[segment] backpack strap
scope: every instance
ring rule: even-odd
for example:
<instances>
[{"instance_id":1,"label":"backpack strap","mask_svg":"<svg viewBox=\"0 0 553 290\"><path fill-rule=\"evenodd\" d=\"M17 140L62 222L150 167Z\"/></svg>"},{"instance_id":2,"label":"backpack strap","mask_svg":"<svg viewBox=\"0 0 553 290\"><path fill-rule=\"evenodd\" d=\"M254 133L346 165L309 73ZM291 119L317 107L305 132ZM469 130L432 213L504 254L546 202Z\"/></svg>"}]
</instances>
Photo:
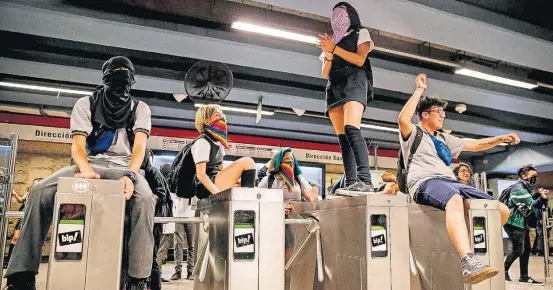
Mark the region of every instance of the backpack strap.
<instances>
[{"instance_id":1,"label":"backpack strap","mask_svg":"<svg viewBox=\"0 0 553 290\"><path fill-rule=\"evenodd\" d=\"M408 171L413 158L422 140L424 133L424 131L419 127L415 125L414 125L416 128L416 133L415 138L411 147L409 156L407 160L406 167L405 166L407 172Z\"/></svg>"},{"instance_id":2,"label":"backpack strap","mask_svg":"<svg viewBox=\"0 0 553 290\"><path fill-rule=\"evenodd\" d=\"M268 179L268 188L271 189L273 184L275 180L275 175L273 174L269 174Z\"/></svg>"}]
</instances>

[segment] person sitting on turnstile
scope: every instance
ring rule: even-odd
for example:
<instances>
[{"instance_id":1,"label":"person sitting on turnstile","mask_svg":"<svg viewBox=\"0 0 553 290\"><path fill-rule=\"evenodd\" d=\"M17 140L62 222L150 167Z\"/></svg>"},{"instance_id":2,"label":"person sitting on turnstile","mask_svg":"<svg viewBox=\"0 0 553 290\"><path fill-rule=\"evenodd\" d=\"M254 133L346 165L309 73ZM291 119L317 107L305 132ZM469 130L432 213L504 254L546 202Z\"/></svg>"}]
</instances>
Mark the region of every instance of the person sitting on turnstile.
<instances>
[{"instance_id":1,"label":"person sitting on turnstile","mask_svg":"<svg viewBox=\"0 0 553 290\"><path fill-rule=\"evenodd\" d=\"M145 174L144 175L156 200L155 215L157 217L173 217L173 202L165 176L152 164L154 155L151 150L147 150L144 159L141 169L143 169ZM154 246L152 267L148 290L161 290L161 264L158 264L157 259L157 254L162 235L163 227L161 224L154 224Z\"/></svg>"},{"instance_id":2,"label":"person sitting on turnstile","mask_svg":"<svg viewBox=\"0 0 553 290\"><path fill-rule=\"evenodd\" d=\"M155 202L151 191L145 178L138 173L144 157L147 139L151 128L151 115L149 107L144 102L136 100L129 92L134 82L134 67L130 60L124 57L118 56L107 60L102 67L103 77L103 85L97 88L92 95L78 99L73 108L70 120L70 127L72 134L71 156L75 165L64 168L39 182L32 187L30 197L27 204L20 238L14 249L6 274L8 289L35 289L35 276L38 272L42 254L42 245L53 219L54 201L59 177L75 177L80 178L121 180L124 184L124 194L131 209L130 222L132 230L128 244L129 250L129 264L127 290L145 289L147 279L151 273L153 246L153 229Z\"/></svg>"},{"instance_id":3,"label":"person sitting on turnstile","mask_svg":"<svg viewBox=\"0 0 553 290\"><path fill-rule=\"evenodd\" d=\"M273 156L268 169L268 175L261 180L258 187L263 188L280 189L284 189L284 202L297 201L316 201L318 193L313 191L312 187L306 179L301 176L302 172L298 163L292 152L291 148L284 148L279 151ZM289 225L285 226L285 260L288 261L293 251L293 237ZM291 204L286 204L284 210L287 215L291 212L292 208Z\"/></svg>"},{"instance_id":4,"label":"person sitting on turnstile","mask_svg":"<svg viewBox=\"0 0 553 290\"><path fill-rule=\"evenodd\" d=\"M469 284L475 284L498 274L498 269L484 264L472 253L465 218L465 211L469 209L470 199L491 199L491 196L473 187L458 182L450 166L453 158L457 158L462 151L478 152L492 148L502 143L518 144L521 139L514 133L502 136L470 141L465 140L446 133L439 132L443 127L445 116L446 101L436 97L421 97L427 86L426 75L420 73L416 80L417 89L402 110L398 118L401 148L405 167L408 171L407 176L407 184L408 192L416 203L427 205L446 211L446 225L448 233L461 259L463 282ZM501 203L500 208L503 225L507 220L510 211L505 205ZM411 119L416 112L420 120L418 125L412 124ZM416 149L411 160L410 152L417 139Z\"/></svg>"},{"instance_id":5,"label":"person sitting on turnstile","mask_svg":"<svg viewBox=\"0 0 553 290\"><path fill-rule=\"evenodd\" d=\"M256 165L251 157L242 157L223 169L223 158L228 147L227 132L227 122L222 109L219 105L209 104L199 107L195 117L195 127L201 135L188 145L177 155L172 165L172 173L170 177L170 186L178 197L190 197L194 196L203 199L231 188L240 180L241 187L255 187ZM191 191L190 184L193 187Z\"/></svg>"},{"instance_id":6,"label":"person sitting on turnstile","mask_svg":"<svg viewBox=\"0 0 553 290\"><path fill-rule=\"evenodd\" d=\"M511 252L507 256L505 262L505 281L512 282L508 272L515 259L520 258L520 274L519 283L529 285L544 285L544 283L535 280L528 275L528 270L529 258L531 249L530 245L529 226L529 221L534 213L533 208L540 209L543 205L547 203L549 191L544 189L538 189L540 198L533 200L532 195L538 176L536 169L530 165L525 165L518 170L519 181L508 188L502 194L500 199L505 199L510 211L510 215L506 225L504 225L505 232L507 233L512 244Z\"/></svg>"}]
</instances>

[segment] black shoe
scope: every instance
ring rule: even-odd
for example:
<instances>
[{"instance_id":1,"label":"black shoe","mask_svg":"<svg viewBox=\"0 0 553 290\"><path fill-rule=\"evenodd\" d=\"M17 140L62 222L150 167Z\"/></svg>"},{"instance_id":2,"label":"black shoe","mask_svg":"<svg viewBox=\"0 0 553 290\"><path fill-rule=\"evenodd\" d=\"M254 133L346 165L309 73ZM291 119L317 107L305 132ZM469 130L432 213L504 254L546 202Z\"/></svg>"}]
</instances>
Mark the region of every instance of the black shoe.
<instances>
[{"instance_id":1,"label":"black shoe","mask_svg":"<svg viewBox=\"0 0 553 290\"><path fill-rule=\"evenodd\" d=\"M195 278L192 272L188 272L187 276L187 280L194 280Z\"/></svg>"},{"instance_id":2,"label":"black shoe","mask_svg":"<svg viewBox=\"0 0 553 290\"><path fill-rule=\"evenodd\" d=\"M181 277L181 272L176 272L171 276L170 280L179 280L183 277Z\"/></svg>"},{"instance_id":3,"label":"black shoe","mask_svg":"<svg viewBox=\"0 0 553 290\"><path fill-rule=\"evenodd\" d=\"M347 187L336 190L336 194L338 195L351 196L356 196L361 194L365 194L369 192L373 192L374 188L371 184L367 184L361 181L357 181L357 182Z\"/></svg>"},{"instance_id":4,"label":"black shoe","mask_svg":"<svg viewBox=\"0 0 553 290\"><path fill-rule=\"evenodd\" d=\"M170 282L170 281L162 277L161 276L161 281L162 283L166 283Z\"/></svg>"},{"instance_id":5,"label":"black shoe","mask_svg":"<svg viewBox=\"0 0 553 290\"><path fill-rule=\"evenodd\" d=\"M31 283L27 284L23 284L21 285L17 284L13 284L6 286L7 287L2 289L7 290L36 290L36 287L34 283Z\"/></svg>"},{"instance_id":6,"label":"black shoe","mask_svg":"<svg viewBox=\"0 0 553 290\"><path fill-rule=\"evenodd\" d=\"M535 280L530 277L521 277L519 280L519 284L527 285L544 286L544 282L540 282Z\"/></svg>"},{"instance_id":7,"label":"black shoe","mask_svg":"<svg viewBox=\"0 0 553 290\"><path fill-rule=\"evenodd\" d=\"M147 288L147 278L136 278L130 277L128 281L126 290L146 290Z\"/></svg>"},{"instance_id":8,"label":"black shoe","mask_svg":"<svg viewBox=\"0 0 553 290\"><path fill-rule=\"evenodd\" d=\"M512 282L512 281L508 273L509 272L505 272L505 281L508 282Z\"/></svg>"}]
</instances>

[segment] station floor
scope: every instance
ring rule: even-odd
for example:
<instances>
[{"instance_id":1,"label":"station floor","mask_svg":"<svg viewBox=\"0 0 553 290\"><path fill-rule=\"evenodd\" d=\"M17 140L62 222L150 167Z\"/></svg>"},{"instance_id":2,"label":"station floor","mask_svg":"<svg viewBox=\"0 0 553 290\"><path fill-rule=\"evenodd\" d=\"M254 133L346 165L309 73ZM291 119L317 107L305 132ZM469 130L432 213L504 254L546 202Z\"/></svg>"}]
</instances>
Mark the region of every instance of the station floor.
<instances>
[{"instance_id":1,"label":"station floor","mask_svg":"<svg viewBox=\"0 0 553 290\"><path fill-rule=\"evenodd\" d=\"M553 290L553 278L549 278L545 286L532 286L520 285L515 281L518 281L519 269L519 265L517 260L513 265L510 271L511 277L515 282L507 284L506 290L519 290L544 289ZM544 280L543 267L543 257L530 256L530 266L529 271L531 276L535 279L542 281ZM163 284L163 290L193 290L193 282L182 278L181 280ZM37 277L37 290L45 290L46 276L48 265L44 262L40 267L40 271ZM174 272L173 262L169 262L163 266L163 276L168 280ZM4 288L5 282L4 278L2 281L2 289ZM550 265L551 271L553 271L553 265Z\"/></svg>"}]
</instances>

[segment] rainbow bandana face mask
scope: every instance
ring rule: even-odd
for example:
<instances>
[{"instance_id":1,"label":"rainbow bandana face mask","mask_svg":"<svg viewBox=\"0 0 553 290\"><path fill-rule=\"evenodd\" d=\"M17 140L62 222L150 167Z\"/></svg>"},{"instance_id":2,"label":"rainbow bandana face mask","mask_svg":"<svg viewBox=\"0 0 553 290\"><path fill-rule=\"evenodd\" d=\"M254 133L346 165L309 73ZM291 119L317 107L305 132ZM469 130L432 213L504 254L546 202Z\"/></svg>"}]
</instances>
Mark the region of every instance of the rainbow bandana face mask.
<instances>
[{"instance_id":1,"label":"rainbow bandana face mask","mask_svg":"<svg viewBox=\"0 0 553 290\"><path fill-rule=\"evenodd\" d=\"M215 141L219 141L226 149L230 148L228 147L227 124L226 119L223 117L217 119L212 121L212 122L205 126L205 132L209 134Z\"/></svg>"},{"instance_id":2,"label":"rainbow bandana face mask","mask_svg":"<svg viewBox=\"0 0 553 290\"><path fill-rule=\"evenodd\" d=\"M277 171L283 180L287 187L289 191L292 191L295 183L295 176L301 175L301 170L294 156L292 154L292 160L288 162L283 162L285 154L288 152L291 152L291 148L284 148L278 152L275 156L272 167Z\"/></svg>"}]
</instances>

